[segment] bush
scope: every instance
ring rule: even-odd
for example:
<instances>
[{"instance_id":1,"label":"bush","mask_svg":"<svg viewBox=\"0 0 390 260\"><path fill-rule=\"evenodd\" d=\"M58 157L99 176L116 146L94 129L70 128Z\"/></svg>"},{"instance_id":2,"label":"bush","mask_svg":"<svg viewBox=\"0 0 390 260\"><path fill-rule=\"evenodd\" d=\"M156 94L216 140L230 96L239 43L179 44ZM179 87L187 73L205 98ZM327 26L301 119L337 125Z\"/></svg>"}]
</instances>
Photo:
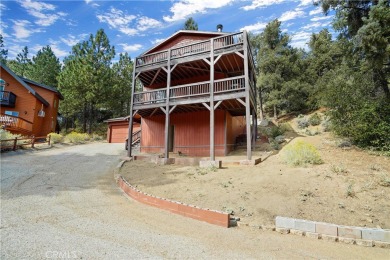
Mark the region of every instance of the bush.
<instances>
[{"instance_id":1,"label":"bush","mask_svg":"<svg viewBox=\"0 0 390 260\"><path fill-rule=\"evenodd\" d=\"M60 143L62 142L64 138L63 135L55 133L49 133L48 136L50 136L50 139L53 144L56 143Z\"/></svg>"},{"instance_id":2,"label":"bush","mask_svg":"<svg viewBox=\"0 0 390 260\"><path fill-rule=\"evenodd\" d=\"M280 129L283 133L288 132L294 131L290 124L286 122L285 123L281 123L279 126Z\"/></svg>"},{"instance_id":3,"label":"bush","mask_svg":"<svg viewBox=\"0 0 390 260\"><path fill-rule=\"evenodd\" d=\"M308 164L320 164L323 162L316 148L312 145L306 142L299 140L289 145L288 145L283 149L282 153L282 157L285 162L290 165L299 166L305 165Z\"/></svg>"},{"instance_id":4,"label":"bush","mask_svg":"<svg viewBox=\"0 0 390 260\"><path fill-rule=\"evenodd\" d=\"M83 143L84 143L90 139L89 135L85 133L83 133L71 132L70 134L66 135L65 140L67 142L76 144Z\"/></svg>"},{"instance_id":5,"label":"bush","mask_svg":"<svg viewBox=\"0 0 390 260\"><path fill-rule=\"evenodd\" d=\"M297 120L297 124L300 129L303 129L309 126L309 122L307 118L305 117L301 117L303 118L298 118Z\"/></svg>"},{"instance_id":6,"label":"bush","mask_svg":"<svg viewBox=\"0 0 390 260\"><path fill-rule=\"evenodd\" d=\"M19 138L23 138L23 136L18 134L13 134L10 132L6 130L2 129L0 129L0 140L5 140ZM1 142L1 145L4 146L12 146L14 143L14 141L7 141L5 142ZM20 145L26 142L23 140L19 141L16 143Z\"/></svg>"},{"instance_id":7,"label":"bush","mask_svg":"<svg viewBox=\"0 0 390 260\"><path fill-rule=\"evenodd\" d=\"M94 133L95 134L92 134L91 140L94 141L100 141L104 140L103 136L99 135Z\"/></svg>"},{"instance_id":8,"label":"bush","mask_svg":"<svg viewBox=\"0 0 390 260\"><path fill-rule=\"evenodd\" d=\"M319 125L321 122L321 117L316 113L311 116L310 117L308 121L310 125L315 126Z\"/></svg>"}]
</instances>

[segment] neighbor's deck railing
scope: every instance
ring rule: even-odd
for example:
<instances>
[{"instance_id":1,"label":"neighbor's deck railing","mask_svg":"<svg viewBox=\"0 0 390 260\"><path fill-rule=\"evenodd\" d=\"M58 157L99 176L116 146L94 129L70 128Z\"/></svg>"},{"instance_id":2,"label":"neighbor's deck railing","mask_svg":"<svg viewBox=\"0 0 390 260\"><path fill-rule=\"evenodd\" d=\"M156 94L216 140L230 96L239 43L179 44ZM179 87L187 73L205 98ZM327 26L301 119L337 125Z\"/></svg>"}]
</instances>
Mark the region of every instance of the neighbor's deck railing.
<instances>
[{"instance_id":1,"label":"neighbor's deck railing","mask_svg":"<svg viewBox=\"0 0 390 260\"><path fill-rule=\"evenodd\" d=\"M209 52L211 49L211 40L206 40L188 44L183 46L171 48L171 54L170 58L175 59L183 57L192 55L196 55ZM213 40L214 50L217 50L237 45L241 45L243 42L243 31L238 33L232 34L212 38ZM158 52L147 54L136 58L136 66L139 67L168 61L169 50L164 50Z\"/></svg>"},{"instance_id":2,"label":"neighbor's deck railing","mask_svg":"<svg viewBox=\"0 0 390 260\"><path fill-rule=\"evenodd\" d=\"M14 151L19 148L23 146L29 145L33 148L36 143L46 143L46 141L50 147L51 137L49 134L46 138L46 136L38 137L33 136L31 137L24 137L20 138L8 139L0 140L0 150L2 151L6 150L10 150L12 149Z\"/></svg>"},{"instance_id":3,"label":"neighbor's deck railing","mask_svg":"<svg viewBox=\"0 0 390 260\"><path fill-rule=\"evenodd\" d=\"M175 100L183 98L195 97L200 96L208 96L210 93L210 84L209 80L204 82L199 82L195 84L189 84L172 87L170 89L169 96L170 100ZM245 90L245 78L246 77L242 76L235 77L226 79L222 79L214 81L214 94L216 95L235 92L240 92ZM156 103L161 103L166 101L166 89L157 89L159 90L147 91L134 94L134 104L138 105Z\"/></svg>"},{"instance_id":4,"label":"neighbor's deck railing","mask_svg":"<svg viewBox=\"0 0 390 260\"><path fill-rule=\"evenodd\" d=\"M2 125L6 128L21 129L32 132L32 129L33 123L24 119L14 116L4 114L0 114L0 125Z\"/></svg>"}]
</instances>

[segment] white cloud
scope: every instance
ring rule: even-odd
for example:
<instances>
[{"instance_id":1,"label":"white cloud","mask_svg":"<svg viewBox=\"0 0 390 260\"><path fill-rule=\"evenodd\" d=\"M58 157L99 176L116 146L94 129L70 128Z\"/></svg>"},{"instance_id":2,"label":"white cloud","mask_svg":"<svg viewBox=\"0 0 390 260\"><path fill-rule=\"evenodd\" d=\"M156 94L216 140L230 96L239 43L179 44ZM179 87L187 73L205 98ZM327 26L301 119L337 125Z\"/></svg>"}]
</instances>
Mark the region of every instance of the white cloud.
<instances>
[{"instance_id":1,"label":"white cloud","mask_svg":"<svg viewBox=\"0 0 390 260\"><path fill-rule=\"evenodd\" d=\"M155 39L150 42L154 45L155 45L160 43L166 39L164 38L160 38L162 39Z\"/></svg>"},{"instance_id":2,"label":"white cloud","mask_svg":"<svg viewBox=\"0 0 390 260\"><path fill-rule=\"evenodd\" d=\"M314 1L312 0L301 0L299 6L302 6L313 5Z\"/></svg>"},{"instance_id":3,"label":"white cloud","mask_svg":"<svg viewBox=\"0 0 390 260\"><path fill-rule=\"evenodd\" d=\"M144 16L139 17L135 15L130 15L125 13L121 10L111 7L110 11L104 14L98 14L97 17L101 23L102 22L106 23L111 27L109 28L115 29L127 35L131 36L136 35L141 31L145 31L151 28L155 28L161 26L161 22L152 18Z\"/></svg>"},{"instance_id":4,"label":"white cloud","mask_svg":"<svg viewBox=\"0 0 390 260\"><path fill-rule=\"evenodd\" d=\"M15 59L17 55L21 52L24 47L25 46L14 44L12 45L7 45L8 53L8 59ZM28 56L30 56L29 54Z\"/></svg>"},{"instance_id":5,"label":"white cloud","mask_svg":"<svg viewBox=\"0 0 390 260\"><path fill-rule=\"evenodd\" d=\"M302 41L293 41L289 44L293 47L296 48L300 48L308 50L309 49L308 45L308 41L304 40L300 40Z\"/></svg>"},{"instance_id":6,"label":"white cloud","mask_svg":"<svg viewBox=\"0 0 390 260\"><path fill-rule=\"evenodd\" d=\"M53 13L54 10L55 12L56 6L43 2L27 0L22 0L24 1L18 1L19 4L32 16L36 18L39 18L34 22L38 25L43 26L49 26L56 22L59 19L67 15L66 13L62 12Z\"/></svg>"},{"instance_id":7,"label":"white cloud","mask_svg":"<svg viewBox=\"0 0 390 260\"><path fill-rule=\"evenodd\" d=\"M309 12L309 15L312 15L310 16L322 13L322 9L320 5L319 7L318 7L315 9Z\"/></svg>"},{"instance_id":8,"label":"white cloud","mask_svg":"<svg viewBox=\"0 0 390 260\"><path fill-rule=\"evenodd\" d=\"M85 2L87 5L91 5L93 7L97 7L101 6L92 0L85 0Z\"/></svg>"},{"instance_id":9,"label":"white cloud","mask_svg":"<svg viewBox=\"0 0 390 260\"><path fill-rule=\"evenodd\" d=\"M305 15L305 12L300 9L296 8L298 9L296 9L292 11L287 11L283 13L279 19L279 21L281 21L283 22L291 20L302 17Z\"/></svg>"},{"instance_id":10,"label":"white cloud","mask_svg":"<svg viewBox=\"0 0 390 260\"><path fill-rule=\"evenodd\" d=\"M287 0L253 0L251 4L242 7L240 8L246 11L253 10L258 8L262 8L273 5L280 4L286 1Z\"/></svg>"},{"instance_id":11,"label":"white cloud","mask_svg":"<svg viewBox=\"0 0 390 260\"><path fill-rule=\"evenodd\" d=\"M220 0L216 1L204 0L181 0L178 2L174 2L173 6L170 8L170 12L172 12L172 16L163 16L164 21L169 22L174 22L182 20L191 15L198 13L205 13L209 9L213 9L220 8L229 4L235 0Z\"/></svg>"},{"instance_id":12,"label":"white cloud","mask_svg":"<svg viewBox=\"0 0 390 260\"><path fill-rule=\"evenodd\" d=\"M158 21L152 18L148 18L148 17L143 16L139 18L138 23L138 28L140 31L144 31L150 28L154 28L160 26L161 26L161 22Z\"/></svg>"},{"instance_id":13,"label":"white cloud","mask_svg":"<svg viewBox=\"0 0 390 260\"><path fill-rule=\"evenodd\" d=\"M314 22L322 20L327 20L333 18L333 16L316 16L318 17L314 17L310 19L310 20Z\"/></svg>"},{"instance_id":14,"label":"white cloud","mask_svg":"<svg viewBox=\"0 0 390 260\"><path fill-rule=\"evenodd\" d=\"M127 44L123 43L125 44L119 44L125 52L132 52L139 51L143 46L140 44L130 44L132 45Z\"/></svg>"},{"instance_id":15,"label":"white cloud","mask_svg":"<svg viewBox=\"0 0 390 260\"><path fill-rule=\"evenodd\" d=\"M244 27L239 30L241 31L245 30L253 33L258 33L264 29L266 27L267 23L260 22L250 25Z\"/></svg>"},{"instance_id":16,"label":"white cloud","mask_svg":"<svg viewBox=\"0 0 390 260\"><path fill-rule=\"evenodd\" d=\"M2 3L0 3L0 10L6 10L7 9L5 5Z\"/></svg>"},{"instance_id":17,"label":"white cloud","mask_svg":"<svg viewBox=\"0 0 390 260\"><path fill-rule=\"evenodd\" d=\"M310 38L312 34L311 32L301 31L300 32L293 34L291 38L291 41L300 41L305 40L309 41Z\"/></svg>"},{"instance_id":18,"label":"white cloud","mask_svg":"<svg viewBox=\"0 0 390 260\"><path fill-rule=\"evenodd\" d=\"M32 29L31 26L31 22L30 22L26 20L13 20L11 21L15 24L12 27L14 31L13 35L15 36L17 40L22 40L27 38L32 34L36 32L41 32L41 30L39 29Z\"/></svg>"},{"instance_id":19,"label":"white cloud","mask_svg":"<svg viewBox=\"0 0 390 260\"><path fill-rule=\"evenodd\" d=\"M318 22L315 22L308 24L302 27L301 28L301 29L308 30L315 28L322 27L322 23Z\"/></svg>"},{"instance_id":20,"label":"white cloud","mask_svg":"<svg viewBox=\"0 0 390 260\"><path fill-rule=\"evenodd\" d=\"M101 22L107 23L112 29L116 29L125 34L130 35L134 35L138 32L137 31L136 29L130 28L130 23L137 17L134 15L130 15L126 14L122 11L113 7L112 7L108 13L102 14L97 15L98 20Z\"/></svg>"},{"instance_id":21,"label":"white cloud","mask_svg":"<svg viewBox=\"0 0 390 260\"><path fill-rule=\"evenodd\" d=\"M69 34L68 33L67 38L61 37L60 38L61 42L67 45L68 46L72 47L83 40L85 38L89 35L87 34L79 34L77 37L73 35Z\"/></svg>"}]
</instances>

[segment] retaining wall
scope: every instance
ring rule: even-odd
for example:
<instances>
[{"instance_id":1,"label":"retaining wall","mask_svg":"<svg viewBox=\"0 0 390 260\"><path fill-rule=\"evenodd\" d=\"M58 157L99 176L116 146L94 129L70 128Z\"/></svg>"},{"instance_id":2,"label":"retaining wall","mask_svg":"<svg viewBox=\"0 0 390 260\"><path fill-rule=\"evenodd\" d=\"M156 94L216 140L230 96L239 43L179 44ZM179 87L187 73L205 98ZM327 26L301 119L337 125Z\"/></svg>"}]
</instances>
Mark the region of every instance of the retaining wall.
<instances>
[{"instance_id":1,"label":"retaining wall","mask_svg":"<svg viewBox=\"0 0 390 260\"><path fill-rule=\"evenodd\" d=\"M230 215L226 213L218 211L200 208L195 206L182 203L150 195L143 192L137 189L130 184L121 176L117 180L118 185L127 195L136 200L142 203L162 209L167 210L173 213L188 217L224 227L229 228Z\"/></svg>"}]
</instances>

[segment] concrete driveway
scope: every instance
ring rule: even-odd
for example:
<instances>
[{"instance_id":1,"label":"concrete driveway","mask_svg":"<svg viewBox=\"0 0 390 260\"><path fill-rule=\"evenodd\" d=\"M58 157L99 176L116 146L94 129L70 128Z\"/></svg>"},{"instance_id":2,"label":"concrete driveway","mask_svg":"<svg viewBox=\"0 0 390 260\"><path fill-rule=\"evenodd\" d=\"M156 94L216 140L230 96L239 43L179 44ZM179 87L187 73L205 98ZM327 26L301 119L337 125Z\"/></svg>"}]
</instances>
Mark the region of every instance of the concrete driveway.
<instances>
[{"instance_id":1,"label":"concrete driveway","mask_svg":"<svg viewBox=\"0 0 390 260\"><path fill-rule=\"evenodd\" d=\"M390 251L385 249L364 247L313 240L308 238L250 229L249 227L227 229L179 216L140 204L126 198L117 187L114 181L112 169L118 164L120 155L124 155L123 144L92 143L90 144L57 148L39 151L20 151L1 154L1 259L56 259L60 258L107 259L158 258L295 258L312 258L385 259Z\"/></svg>"}]
</instances>

